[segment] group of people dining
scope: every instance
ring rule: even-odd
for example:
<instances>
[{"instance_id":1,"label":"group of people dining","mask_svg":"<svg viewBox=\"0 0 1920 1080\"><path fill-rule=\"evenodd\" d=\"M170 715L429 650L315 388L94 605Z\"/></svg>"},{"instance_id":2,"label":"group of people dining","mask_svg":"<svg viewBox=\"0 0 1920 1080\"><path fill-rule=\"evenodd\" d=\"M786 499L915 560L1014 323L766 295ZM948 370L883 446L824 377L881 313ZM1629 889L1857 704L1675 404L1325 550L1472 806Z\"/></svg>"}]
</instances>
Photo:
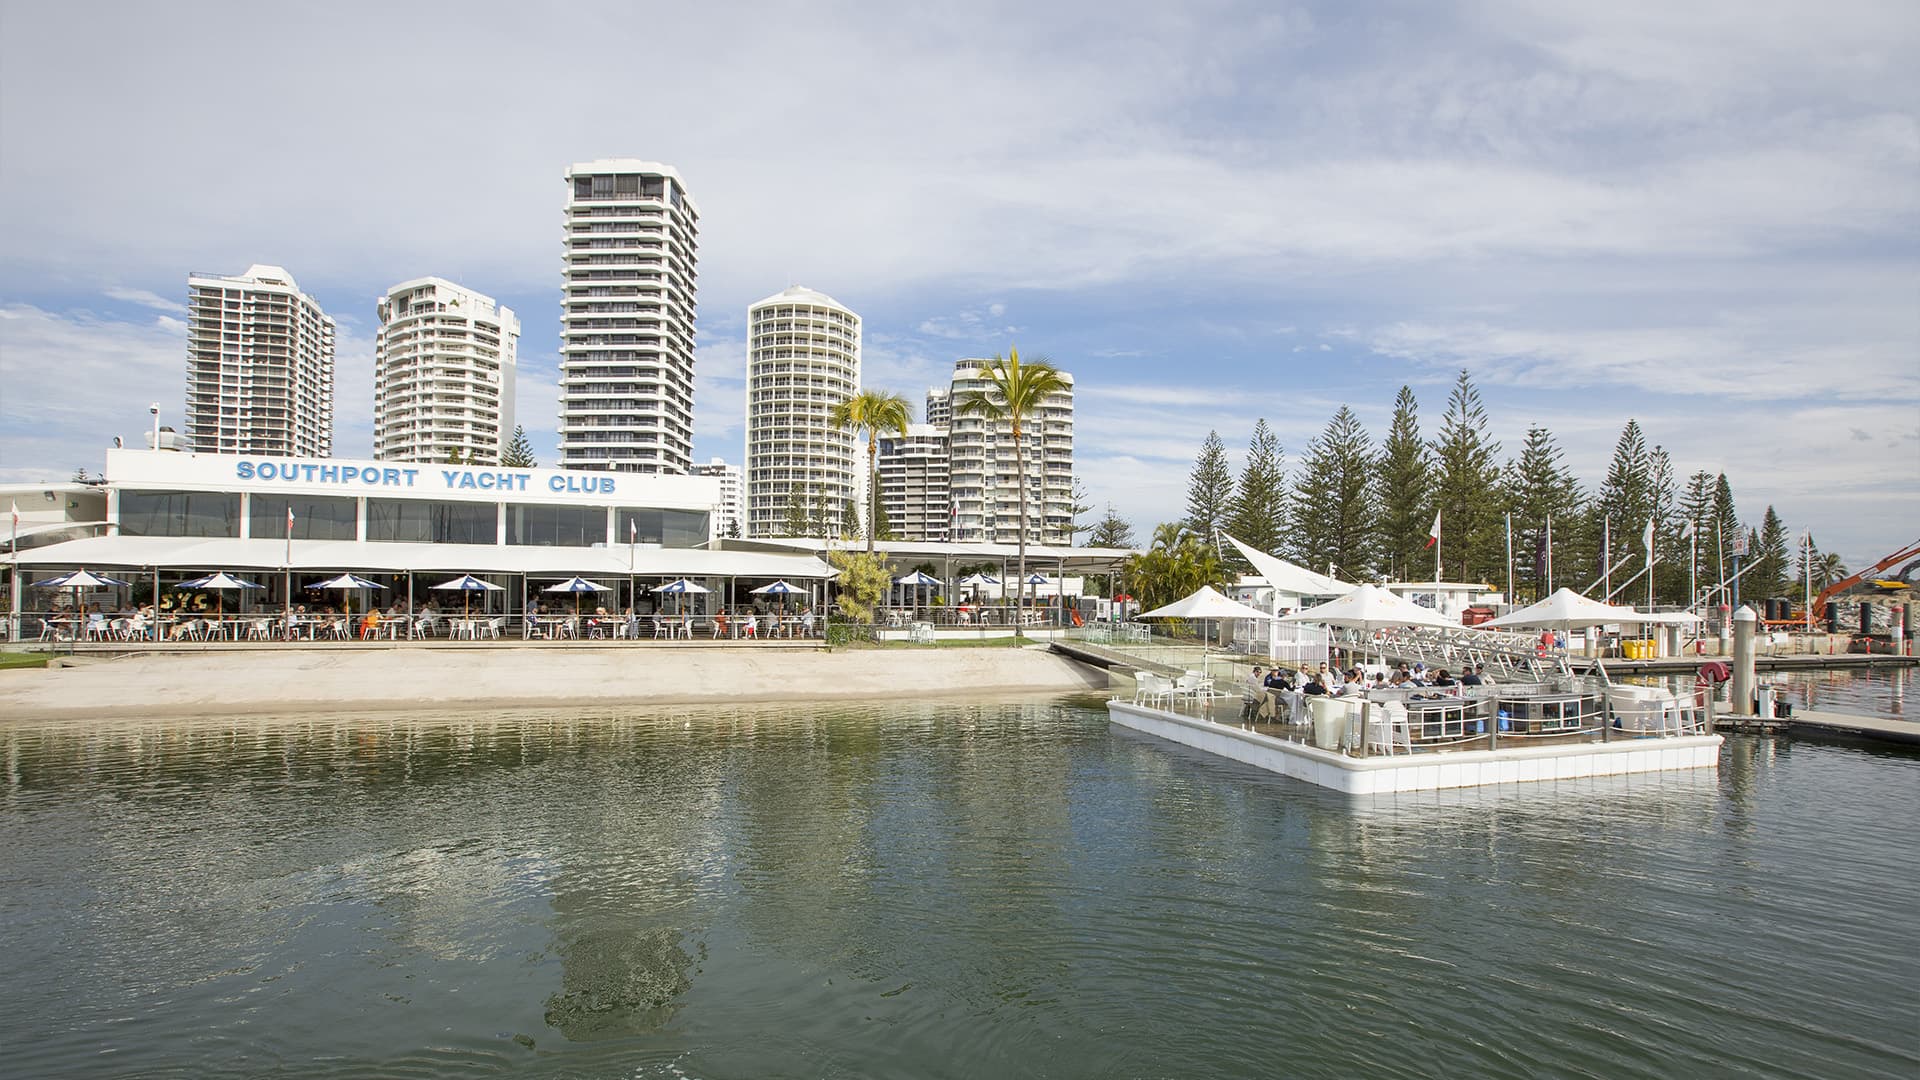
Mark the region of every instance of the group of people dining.
<instances>
[{"instance_id":1,"label":"group of people dining","mask_svg":"<svg viewBox=\"0 0 1920 1080\"><path fill-rule=\"evenodd\" d=\"M1371 690L1400 689L1451 691L1457 687L1493 685L1484 664L1468 664L1457 678L1448 668L1431 668L1423 663L1409 664L1402 662L1391 667L1379 666L1369 668L1357 665L1345 669L1323 663L1292 670L1276 665L1269 669L1255 664L1247 679L1247 710L1250 715L1268 690L1297 691L1305 697L1362 695Z\"/></svg>"}]
</instances>

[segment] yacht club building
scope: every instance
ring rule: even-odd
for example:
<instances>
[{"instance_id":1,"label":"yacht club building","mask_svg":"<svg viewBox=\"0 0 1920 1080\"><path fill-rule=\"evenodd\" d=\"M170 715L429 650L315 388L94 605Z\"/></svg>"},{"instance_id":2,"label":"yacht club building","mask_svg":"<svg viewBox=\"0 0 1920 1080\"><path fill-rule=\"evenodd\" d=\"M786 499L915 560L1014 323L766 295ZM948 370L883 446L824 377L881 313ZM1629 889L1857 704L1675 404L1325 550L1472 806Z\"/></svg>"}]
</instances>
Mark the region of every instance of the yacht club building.
<instances>
[{"instance_id":1,"label":"yacht club building","mask_svg":"<svg viewBox=\"0 0 1920 1080\"><path fill-rule=\"evenodd\" d=\"M713 592L690 597L697 605L752 602L746 589L782 577L816 595L830 569L814 555L713 550L721 481L712 477L249 455L190 454L110 449L103 483L104 515L97 534L24 549L16 557L24 580L78 567L130 581L136 596L160 594L182 581L219 569L252 578L266 588L244 598L248 606L272 609L288 602L315 603L317 594L303 591L322 575L355 572L384 586L373 595L380 605L434 600L446 608L450 594L426 591L448 578L470 573L502 587L483 597L495 613L517 614L553 582L578 575L609 589L585 598L590 607L653 609L652 585L687 577Z\"/></svg>"}]
</instances>

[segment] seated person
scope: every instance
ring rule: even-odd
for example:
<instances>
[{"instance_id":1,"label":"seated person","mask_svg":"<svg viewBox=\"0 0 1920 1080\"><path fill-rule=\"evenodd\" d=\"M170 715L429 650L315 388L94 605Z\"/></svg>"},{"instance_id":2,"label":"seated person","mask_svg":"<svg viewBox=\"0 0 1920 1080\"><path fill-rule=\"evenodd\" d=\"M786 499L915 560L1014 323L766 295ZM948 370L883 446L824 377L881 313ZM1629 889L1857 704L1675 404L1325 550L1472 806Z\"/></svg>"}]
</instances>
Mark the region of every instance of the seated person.
<instances>
[{"instance_id":1,"label":"seated person","mask_svg":"<svg viewBox=\"0 0 1920 1080\"><path fill-rule=\"evenodd\" d=\"M1447 669L1442 668L1438 670L1431 684L1435 687L1451 687L1457 685L1455 681L1450 675Z\"/></svg>"},{"instance_id":2,"label":"seated person","mask_svg":"<svg viewBox=\"0 0 1920 1080\"><path fill-rule=\"evenodd\" d=\"M1406 687L1412 685L1410 675L1405 668L1401 667L1395 671L1388 681L1389 687Z\"/></svg>"},{"instance_id":3,"label":"seated person","mask_svg":"<svg viewBox=\"0 0 1920 1080\"><path fill-rule=\"evenodd\" d=\"M1292 680L1286 670L1276 665L1270 671L1263 682L1266 688L1290 691L1294 688Z\"/></svg>"},{"instance_id":4,"label":"seated person","mask_svg":"<svg viewBox=\"0 0 1920 1080\"><path fill-rule=\"evenodd\" d=\"M1308 680L1301 689L1303 694L1310 696L1326 696L1330 691L1322 679L1321 673L1315 672L1308 674Z\"/></svg>"},{"instance_id":5,"label":"seated person","mask_svg":"<svg viewBox=\"0 0 1920 1080\"><path fill-rule=\"evenodd\" d=\"M1479 685L1489 686L1494 685L1494 678L1487 673L1484 663L1475 666L1475 675Z\"/></svg>"},{"instance_id":6,"label":"seated person","mask_svg":"<svg viewBox=\"0 0 1920 1080\"><path fill-rule=\"evenodd\" d=\"M1459 686L1478 686L1483 685L1482 679L1473 665L1468 665L1459 679Z\"/></svg>"}]
</instances>

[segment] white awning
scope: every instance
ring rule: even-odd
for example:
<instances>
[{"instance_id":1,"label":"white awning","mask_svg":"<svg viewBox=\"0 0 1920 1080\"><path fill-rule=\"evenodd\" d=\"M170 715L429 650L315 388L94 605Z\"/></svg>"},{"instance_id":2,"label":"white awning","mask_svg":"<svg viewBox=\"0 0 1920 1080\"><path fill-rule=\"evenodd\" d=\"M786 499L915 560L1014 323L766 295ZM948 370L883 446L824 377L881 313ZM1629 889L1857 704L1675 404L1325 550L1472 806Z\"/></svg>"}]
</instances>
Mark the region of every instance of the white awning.
<instances>
[{"instance_id":1,"label":"white awning","mask_svg":"<svg viewBox=\"0 0 1920 1080\"><path fill-rule=\"evenodd\" d=\"M648 577L829 578L837 573L812 555L674 548L633 548L630 557L627 546L596 548L294 540L290 570L301 572L322 570L367 573L441 572L506 573L556 577ZM288 568L286 541L269 539L108 536L81 539L20 552L21 566L68 566L194 570L231 569L270 570Z\"/></svg>"}]
</instances>

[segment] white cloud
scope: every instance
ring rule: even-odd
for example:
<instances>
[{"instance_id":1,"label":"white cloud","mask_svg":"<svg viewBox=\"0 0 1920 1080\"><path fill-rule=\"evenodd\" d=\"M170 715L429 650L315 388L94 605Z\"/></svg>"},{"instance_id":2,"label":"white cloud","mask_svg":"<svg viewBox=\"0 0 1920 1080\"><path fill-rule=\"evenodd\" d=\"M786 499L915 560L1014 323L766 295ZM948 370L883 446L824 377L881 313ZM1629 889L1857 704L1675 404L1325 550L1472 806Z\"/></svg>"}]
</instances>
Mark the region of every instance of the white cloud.
<instances>
[{"instance_id":1,"label":"white cloud","mask_svg":"<svg viewBox=\"0 0 1920 1080\"><path fill-rule=\"evenodd\" d=\"M183 315L188 311L185 304L164 298L149 290L120 287L112 287L105 290L105 295L110 298L138 304L166 312Z\"/></svg>"}]
</instances>

